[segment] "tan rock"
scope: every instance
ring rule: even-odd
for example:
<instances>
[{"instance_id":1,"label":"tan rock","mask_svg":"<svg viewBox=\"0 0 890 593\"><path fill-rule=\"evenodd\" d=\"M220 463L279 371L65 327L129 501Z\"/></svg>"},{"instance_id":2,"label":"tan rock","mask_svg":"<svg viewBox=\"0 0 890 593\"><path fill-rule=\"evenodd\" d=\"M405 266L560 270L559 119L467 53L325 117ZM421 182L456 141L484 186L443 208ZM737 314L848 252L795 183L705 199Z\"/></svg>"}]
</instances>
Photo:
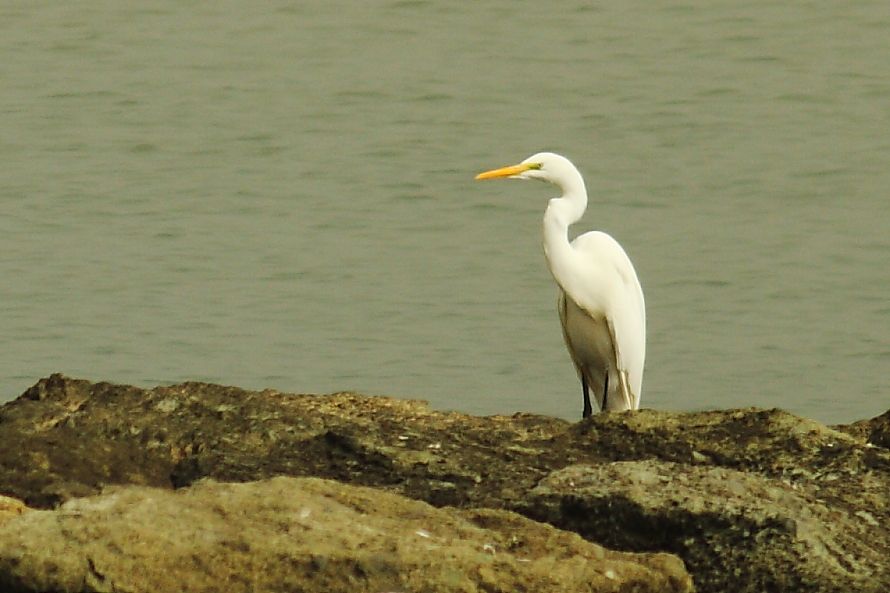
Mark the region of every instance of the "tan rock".
<instances>
[{"instance_id":1,"label":"tan rock","mask_svg":"<svg viewBox=\"0 0 890 593\"><path fill-rule=\"evenodd\" d=\"M277 478L251 483L227 484L205 481L177 492L145 487L117 487L97 496L71 500L54 511L34 511L19 519L11 530L0 525L0 590L36 591L210 592L293 591L454 593L536 591L594 591L679 592L692 591L691 579L678 558L664 554L635 554L609 551L578 536L506 511L440 509L390 493L313 478Z\"/></svg>"},{"instance_id":2,"label":"tan rock","mask_svg":"<svg viewBox=\"0 0 890 593\"><path fill-rule=\"evenodd\" d=\"M0 495L0 524L2 524L9 520L22 514L28 510L28 507L21 501L15 498Z\"/></svg>"}]
</instances>

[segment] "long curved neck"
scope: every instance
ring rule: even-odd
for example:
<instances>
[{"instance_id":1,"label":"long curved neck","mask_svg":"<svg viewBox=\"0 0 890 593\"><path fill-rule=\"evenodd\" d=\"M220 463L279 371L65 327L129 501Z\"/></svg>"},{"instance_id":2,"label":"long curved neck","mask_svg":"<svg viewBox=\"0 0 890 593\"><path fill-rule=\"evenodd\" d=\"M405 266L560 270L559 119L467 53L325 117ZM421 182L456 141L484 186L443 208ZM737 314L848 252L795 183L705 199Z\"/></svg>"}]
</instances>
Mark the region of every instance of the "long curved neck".
<instances>
[{"instance_id":1,"label":"long curved neck","mask_svg":"<svg viewBox=\"0 0 890 593\"><path fill-rule=\"evenodd\" d=\"M568 239L568 228L582 217L586 209L588 199L586 189L581 174L574 170L574 175L562 183L561 187L563 193L561 197L551 199L543 217L543 241L545 254L555 281L565 290L569 288L567 284L573 276L570 269L574 267L575 252Z\"/></svg>"}]
</instances>

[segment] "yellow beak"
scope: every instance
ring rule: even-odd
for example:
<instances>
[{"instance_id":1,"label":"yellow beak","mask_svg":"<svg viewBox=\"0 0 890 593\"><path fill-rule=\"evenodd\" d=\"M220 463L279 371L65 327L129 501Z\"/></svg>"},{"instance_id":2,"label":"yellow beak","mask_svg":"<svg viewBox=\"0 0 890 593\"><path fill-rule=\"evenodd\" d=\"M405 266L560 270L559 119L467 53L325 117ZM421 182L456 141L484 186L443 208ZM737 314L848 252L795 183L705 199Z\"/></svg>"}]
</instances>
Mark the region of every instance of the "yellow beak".
<instances>
[{"instance_id":1,"label":"yellow beak","mask_svg":"<svg viewBox=\"0 0 890 593\"><path fill-rule=\"evenodd\" d=\"M477 180L482 180L509 177L513 176L534 168L538 168L532 163L524 163L500 168L483 172L479 174L474 178Z\"/></svg>"}]
</instances>

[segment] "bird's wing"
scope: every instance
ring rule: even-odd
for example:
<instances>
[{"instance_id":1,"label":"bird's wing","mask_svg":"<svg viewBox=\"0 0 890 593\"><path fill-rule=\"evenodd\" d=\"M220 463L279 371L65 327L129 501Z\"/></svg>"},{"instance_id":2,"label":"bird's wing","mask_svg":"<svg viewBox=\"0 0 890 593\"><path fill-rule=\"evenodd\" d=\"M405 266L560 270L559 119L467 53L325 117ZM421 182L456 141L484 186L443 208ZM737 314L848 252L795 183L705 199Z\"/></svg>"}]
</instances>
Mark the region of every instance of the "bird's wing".
<instances>
[{"instance_id":1,"label":"bird's wing","mask_svg":"<svg viewBox=\"0 0 890 593\"><path fill-rule=\"evenodd\" d=\"M560 289L559 293L557 306L564 340L570 357L580 377L582 370L582 365L577 355L576 350L572 342L568 325L568 316L566 296L565 292Z\"/></svg>"},{"instance_id":2,"label":"bird's wing","mask_svg":"<svg viewBox=\"0 0 890 593\"><path fill-rule=\"evenodd\" d=\"M622 247L608 234L596 230L579 236L572 243L583 263L591 268L591 282L596 283L586 294L570 294L574 301L591 314L603 313L607 319L615 348L616 360L619 372L625 373L634 401L634 408L638 407L642 384L642 376L645 357L645 305L642 290L633 265Z\"/></svg>"}]
</instances>

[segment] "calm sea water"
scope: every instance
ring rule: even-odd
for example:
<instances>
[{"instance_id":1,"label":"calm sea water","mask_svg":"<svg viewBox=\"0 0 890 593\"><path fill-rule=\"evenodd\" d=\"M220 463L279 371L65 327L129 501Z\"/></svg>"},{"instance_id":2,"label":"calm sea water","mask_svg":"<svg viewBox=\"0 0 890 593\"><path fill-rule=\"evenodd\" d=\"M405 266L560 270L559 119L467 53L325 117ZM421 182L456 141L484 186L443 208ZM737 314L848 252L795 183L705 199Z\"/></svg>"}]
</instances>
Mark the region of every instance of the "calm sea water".
<instances>
[{"instance_id":1,"label":"calm sea water","mask_svg":"<svg viewBox=\"0 0 890 593\"><path fill-rule=\"evenodd\" d=\"M10 399L50 371L142 385L197 380L300 392L359 391L428 399L434 407L487 414L529 411L579 418L580 390L562 343L555 308L556 294L540 249L540 217L553 189L537 183L474 183L473 174L548 149L569 155L586 176L592 205L576 230L606 229L622 243L636 264L648 302L649 344L642 405L673 410L755 405L784 408L831 423L876 415L890 407L890 13L886 2L622 3L477 2L462 5L420 0L383 2L201 3L6 2L0 8L0 400Z\"/></svg>"}]
</instances>

